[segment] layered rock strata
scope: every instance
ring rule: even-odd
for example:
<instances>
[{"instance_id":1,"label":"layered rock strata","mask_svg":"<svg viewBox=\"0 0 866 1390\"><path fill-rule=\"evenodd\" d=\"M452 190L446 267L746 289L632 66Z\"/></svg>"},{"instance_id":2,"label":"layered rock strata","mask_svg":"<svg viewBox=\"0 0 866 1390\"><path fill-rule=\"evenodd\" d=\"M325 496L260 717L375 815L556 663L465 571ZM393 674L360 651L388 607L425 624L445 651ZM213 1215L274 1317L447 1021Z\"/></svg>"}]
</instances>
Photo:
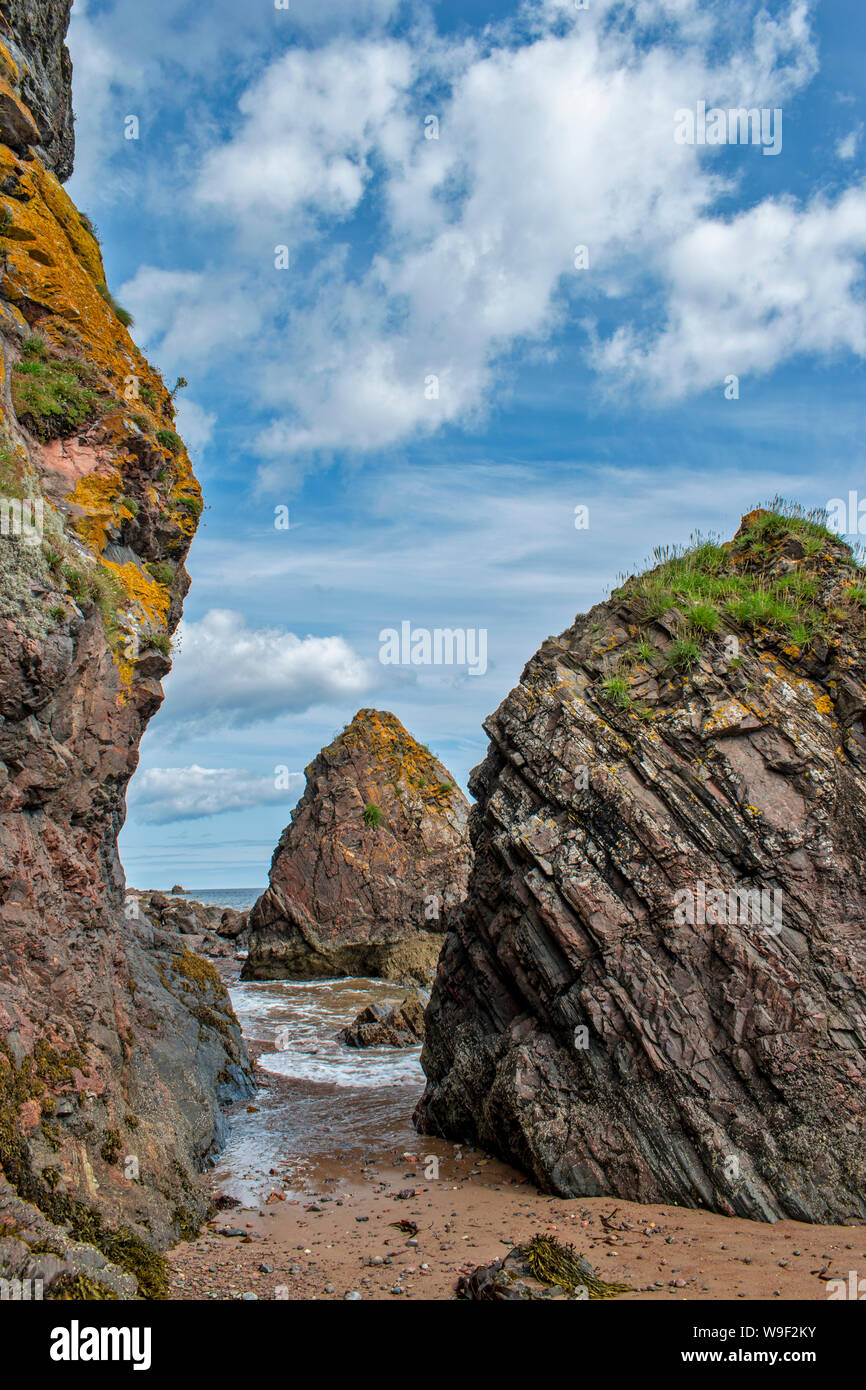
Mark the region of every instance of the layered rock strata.
<instances>
[{"instance_id":1,"label":"layered rock strata","mask_svg":"<svg viewBox=\"0 0 866 1390\"><path fill-rule=\"evenodd\" d=\"M423 1131L472 1140L520 1165L551 1192L676 1203L767 1220L785 1216L812 1222L862 1221L866 1213L866 622L866 576L848 548L815 519L781 506L746 516L732 543L699 542L686 554L668 552L652 572L628 581L560 636L545 642L487 725L488 756L472 777L475 862L466 903L452 914L427 1017L423 1057L428 1084L416 1118Z\"/></svg>"}]
</instances>

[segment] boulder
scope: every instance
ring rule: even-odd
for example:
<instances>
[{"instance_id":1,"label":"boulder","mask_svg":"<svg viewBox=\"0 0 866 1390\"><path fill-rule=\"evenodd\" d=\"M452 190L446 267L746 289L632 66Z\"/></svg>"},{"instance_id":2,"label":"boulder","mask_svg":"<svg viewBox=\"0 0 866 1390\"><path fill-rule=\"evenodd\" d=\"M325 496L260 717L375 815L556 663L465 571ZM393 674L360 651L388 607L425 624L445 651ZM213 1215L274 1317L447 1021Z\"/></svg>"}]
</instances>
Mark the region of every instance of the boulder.
<instances>
[{"instance_id":1,"label":"boulder","mask_svg":"<svg viewBox=\"0 0 866 1390\"><path fill-rule=\"evenodd\" d=\"M350 1026L342 1030L338 1036L347 1046L359 1048L380 1046L411 1047L424 1040L424 1005L417 993L405 998L400 1004L390 1007L378 1004L372 1004L363 1009Z\"/></svg>"}]
</instances>

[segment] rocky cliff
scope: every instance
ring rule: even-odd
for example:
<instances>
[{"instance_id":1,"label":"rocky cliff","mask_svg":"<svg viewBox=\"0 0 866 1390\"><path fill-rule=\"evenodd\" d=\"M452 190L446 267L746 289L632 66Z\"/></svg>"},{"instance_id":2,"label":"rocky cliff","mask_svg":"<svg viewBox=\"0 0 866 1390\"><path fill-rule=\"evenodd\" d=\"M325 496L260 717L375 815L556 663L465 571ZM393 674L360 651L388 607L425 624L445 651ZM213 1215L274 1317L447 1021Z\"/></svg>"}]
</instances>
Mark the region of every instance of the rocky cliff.
<instances>
[{"instance_id":1,"label":"rocky cliff","mask_svg":"<svg viewBox=\"0 0 866 1390\"><path fill-rule=\"evenodd\" d=\"M820 521L781 504L746 516L732 543L699 542L686 553L659 553L653 571L629 580L559 637L546 641L486 727L492 743L472 779L475 862L466 904L452 915L427 1017L423 1063L429 1079L416 1119L423 1131L473 1140L519 1164L550 1191L695 1205L756 1218L840 1222L866 1218L866 729L866 571Z\"/></svg>"},{"instance_id":2,"label":"rocky cliff","mask_svg":"<svg viewBox=\"0 0 866 1390\"><path fill-rule=\"evenodd\" d=\"M0 1225L19 1232L55 1226L61 1253L71 1237L97 1244L108 1260L142 1274L138 1287L158 1293L161 1279L148 1249L190 1230L205 1208L192 1177L221 1135L220 1103L250 1088L249 1065L225 991L215 971L125 897L116 844L142 732L163 698L160 680L170 667L170 642L189 582L183 563L203 504L187 453L174 428L173 394L136 349L108 287L95 231L60 186L71 165L70 61L63 44L70 0L0 4L0 727ZM78 1277L62 1260L51 1277Z\"/></svg>"},{"instance_id":3,"label":"rocky cliff","mask_svg":"<svg viewBox=\"0 0 866 1390\"><path fill-rule=\"evenodd\" d=\"M411 737L393 714L364 708L306 770L306 789L275 851L267 889L250 913L251 938L243 979L360 975L429 982L442 942L442 914L465 894L471 852L468 841L468 803L445 767Z\"/></svg>"}]
</instances>

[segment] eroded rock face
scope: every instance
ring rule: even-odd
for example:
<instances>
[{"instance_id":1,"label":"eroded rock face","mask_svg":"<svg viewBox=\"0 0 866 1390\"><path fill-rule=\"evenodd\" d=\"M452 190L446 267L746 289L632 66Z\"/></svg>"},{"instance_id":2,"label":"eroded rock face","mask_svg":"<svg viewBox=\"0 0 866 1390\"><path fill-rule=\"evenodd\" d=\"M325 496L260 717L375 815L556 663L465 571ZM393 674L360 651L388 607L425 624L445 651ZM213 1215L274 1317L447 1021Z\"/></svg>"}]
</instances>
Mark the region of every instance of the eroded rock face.
<instances>
[{"instance_id":1,"label":"eroded rock face","mask_svg":"<svg viewBox=\"0 0 866 1390\"><path fill-rule=\"evenodd\" d=\"M746 517L732 545L709 546L627 585L540 649L486 727L492 744L472 779L475 862L466 904L452 914L429 1010L422 1059L429 1081L415 1120L423 1131L472 1140L522 1166L549 1191L698 1206L755 1218L842 1222L866 1217L866 901L866 767L863 581L846 546L802 522L760 512Z\"/></svg>"},{"instance_id":2,"label":"eroded rock face","mask_svg":"<svg viewBox=\"0 0 866 1390\"><path fill-rule=\"evenodd\" d=\"M469 870L468 803L445 767L411 737L392 713L361 709L349 725L306 769L307 787L275 851L268 888L251 910L249 956L242 975L246 979L302 978L360 975L425 983L431 977L442 941L442 913L464 897Z\"/></svg>"},{"instance_id":3,"label":"eroded rock face","mask_svg":"<svg viewBox=\"0 0 866 1390\"><path fill-rule=\"evenodd\" d=\"M73 169L74 131L71 92L72 63L64 42L73 0L0 0L0 113L0 129L3 139L25 154L27 145L33 145L45 166L62 182L69 178ZM28 123L35 129L35 138L27 138ZM16 83L20 88L20 96L16 95Z\"/></svg>"},{"instance_id":4,"label":"eroded rock face","mask_svg":"<svg viewBox=\"0 0 866 1390\"><path fill-rule=\"evenodd\" d=\"M0 1170L16 1195L77 1239L144 1256L145 1242L163 1244L194 1226L207 1204L192 1180L222 1134L221 1104L251 1090L250 1066L225 989L214 969L125 897L116 844L143 729L162 701L161 677L170 669L169 647L189 581L183 565L201 508L201 493L184 446L173 430L174 406L165 384L137 351L107 290L99 245L58 181L72 156L68 56L62 46L69 3L0 4L0 57L5 93L27 115L14 130L0 117L0 358L0 915ZM110 1240L104 1231L122 1224L127 1234Z\"/></svg>"}]
</instances>

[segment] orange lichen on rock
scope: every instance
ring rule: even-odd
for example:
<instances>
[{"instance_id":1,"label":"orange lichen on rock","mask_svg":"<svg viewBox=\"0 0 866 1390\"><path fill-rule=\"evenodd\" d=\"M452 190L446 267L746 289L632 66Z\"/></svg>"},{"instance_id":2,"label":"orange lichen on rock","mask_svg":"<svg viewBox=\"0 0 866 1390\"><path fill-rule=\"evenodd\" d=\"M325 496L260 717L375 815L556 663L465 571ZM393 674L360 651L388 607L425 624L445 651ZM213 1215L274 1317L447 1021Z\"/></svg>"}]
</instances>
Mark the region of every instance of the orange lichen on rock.
<instances>
[{"instance_id":1,"label":"orange lichen on rock","mask_svg":"<svg viewBox=\"0 0 866 1390\"><path fill-rule=\"evenodd\" d=\"M167 621L170 604L170 595L167 588L132 561L122 564L106 560L101 563L114 575L132 604L136 605L145 621L164 630Z\"/></svg>"},{"instance_id":2,"label":"orange lichen on rock","mask_svg":"<svg viewBox=\"0 0 866 1390\"><path fill-rule=\"evenodd\" d=\"M98 555L105 549L107 528L115 523L117 509L115 504L121 493L123 482L119 470L113 469L105 475L92 473L79 478L67 501L78 511L73 511L73 528L88 547Z\"/></svg>"}]
</instances>

